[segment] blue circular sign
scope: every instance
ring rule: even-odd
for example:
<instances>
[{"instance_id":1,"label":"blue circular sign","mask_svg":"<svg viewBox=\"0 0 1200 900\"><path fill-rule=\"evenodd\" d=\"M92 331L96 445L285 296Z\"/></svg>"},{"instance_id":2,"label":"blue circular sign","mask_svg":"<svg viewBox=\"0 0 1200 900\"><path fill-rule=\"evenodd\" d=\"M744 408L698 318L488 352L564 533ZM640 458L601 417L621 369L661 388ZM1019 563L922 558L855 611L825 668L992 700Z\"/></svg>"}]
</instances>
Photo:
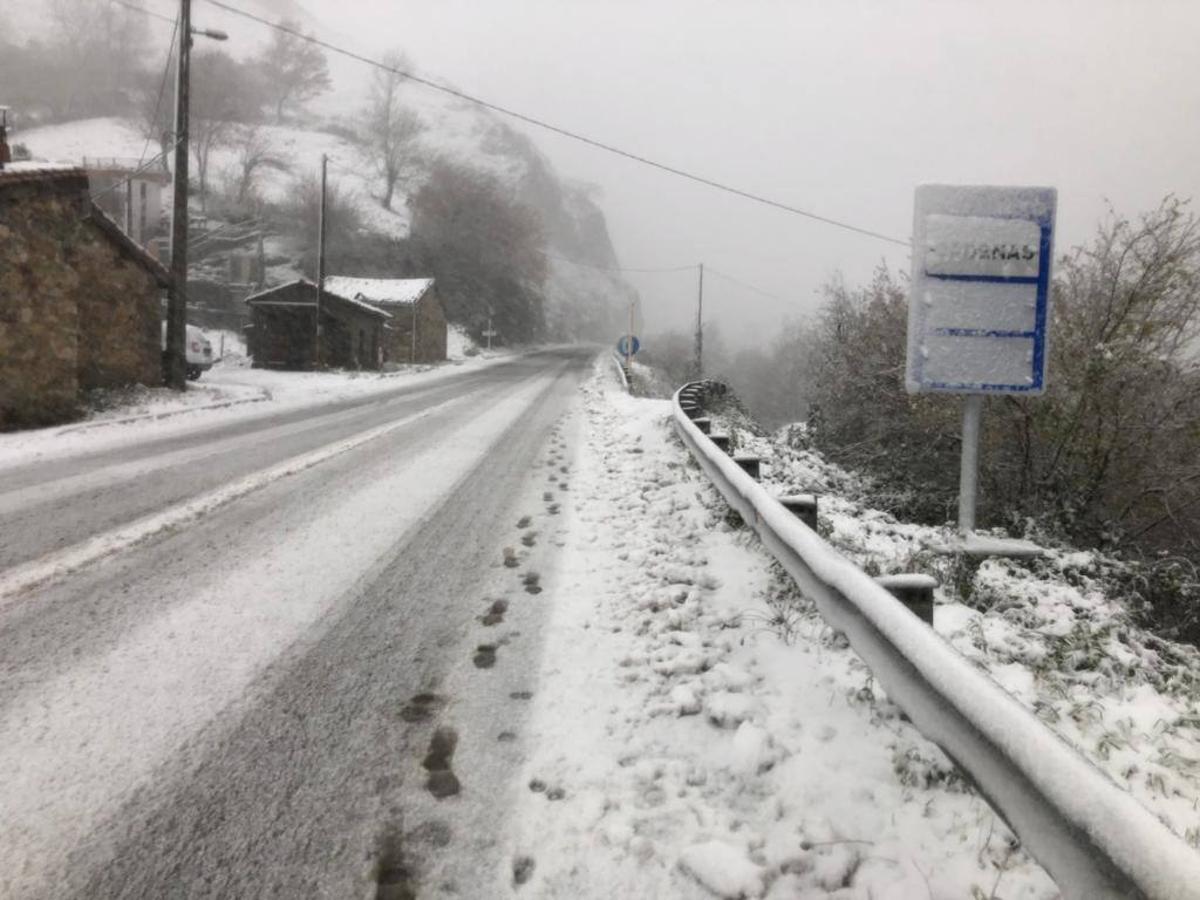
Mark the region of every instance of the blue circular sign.
<instances>
[{"instance_id":1,"label":"blue circular sign","mask_svg":"<svg viewBox=\"0 0 1200 900\"><path fill-rule=\"evenodd\" d=\"M628 355L636 355L640 349L640 342L637 336L632 336L632 345L630 349L628 345L630 338L629 336L622 336L617 343L617 349L619 354L623 356Z\"/></svg>"}]
</instances>

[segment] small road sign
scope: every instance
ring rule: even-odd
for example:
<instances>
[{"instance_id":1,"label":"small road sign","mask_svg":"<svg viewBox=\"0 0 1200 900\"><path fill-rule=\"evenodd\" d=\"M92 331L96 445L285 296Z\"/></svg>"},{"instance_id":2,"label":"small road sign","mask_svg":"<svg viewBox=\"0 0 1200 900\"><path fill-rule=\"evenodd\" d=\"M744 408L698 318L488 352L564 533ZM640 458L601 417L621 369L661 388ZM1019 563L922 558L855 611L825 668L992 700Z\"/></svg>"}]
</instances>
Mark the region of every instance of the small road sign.
<instances>
[{"instance_id":1,"label":"small road sign","mask_svg":"<svg viewBox=\"0 0 1200 900\"><path fill-rule=\"evenodd\" d=\"M1052 187L970 187L923 184L916 191L912 277L909 311L906 385L910 392L1041 394L1045 389L1049 292L1056 194Z\"/></svg>"},{"instance_id":2,"label":"small road sign","mask_svg":"<svg viewBox=\"0 0 1200 900\"><path fill-rule=\"evenodd\" d=\"M617 350L620 355L625 356L636 355L640 349L640 342L637 336L622 336L617 343Z\"/></svg>"}]
</instances>

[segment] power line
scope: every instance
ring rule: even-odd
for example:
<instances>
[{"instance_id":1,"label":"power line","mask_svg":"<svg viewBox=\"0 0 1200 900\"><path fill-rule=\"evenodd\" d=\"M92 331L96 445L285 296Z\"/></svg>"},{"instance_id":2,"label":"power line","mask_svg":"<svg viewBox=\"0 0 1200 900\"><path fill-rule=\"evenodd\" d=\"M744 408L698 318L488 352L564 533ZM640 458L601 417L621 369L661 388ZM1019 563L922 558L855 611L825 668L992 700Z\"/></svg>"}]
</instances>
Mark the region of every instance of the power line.
<instances>
[{"instance_id":1,"label":"power line","mask_svg":"<svg viewBox=\"0 0 1200 900\"><path fill-rule=\"evenodd\" d=\"M553 260L587 268L616 273L660 273L693 272L699 270L699 264L695 264L675 267L648 268L632 267L608 267L562 257L538 250L539 254ZM735 284L760 296L791 308L795 305L787 299L758 287L744 280L713 268L705 263L705 272Z\"/></svg>"},{"instance_id":2,"label":"power line","mask_svg":"<svg viewBox=\"0 0 1200 900\"><path fill-rule=\"evenodd\" d=\"M738 285L743 288L763 297L791 307L793 303L785 298L767 291L739 278L715 269L710 266L706 265L706 272L711 275L714 275L725 280Z\"/></svg>"},{"instance_id":3,"label":"power line","mask_svg":"<svg viewBox=\"0 0 1200 900\"><path fill-rule=\"evenodd\" d=\"M603 271L618 273L666 273L686 271L693 271L697 269L697 264L673 267L650 268L628 267L616 267L604 266L571 259L554 255L542 250L534 251L547 258L573 265Z\"/></svg>"},{"instance_id":4,"label":"power line","mask_svg":"<svg viewBox=\"0 0 1200 900\"><path fill-rule=\"evenodd\" d=\"M127 0L109 0L111 3L165 22L178 24L177 20L132 3L127 2Z\"/></svg>"},{"instance_id":5,"label":"power line","mask_svg":"<svg viewBox=\"0 0 1200 900\"><path fill-rule=\"evenodd\" d=\"M103 190L91 195L91 200L94 202L107 195L115 190L124 186L125 181L148 170L162 160L173 151L180 142L177 138L171 145L131 171L125 174L124 179L116 182Z\"/></svg>"},{"instance_id":6,"label":"power line","mask_svg":"<svg viewBox=\"0 0 1200 900\"><path fill-rule=\"evenodd\" d=\"M210 4L237 16L245 18L328 50L476 105L607 152L712 188L815 221L907 248L911 242L815 213L666 164L553 124L549 122L485 100L426 78L395 68L377 60L346 49L281 23L277 23L219 0L206 0ZM131 8L138 8L122 0L111 0Z\"/></svg>"},{"instance_id":7,"label":"power line","mask_svg":"<svg viewBox=\"0 0 1200 900\"><path fill-rule=\"evenodd\" d=\"M174 21L172 32L168 45L168 51L164 63L153 114L151 118L149 132L157 125L159 112L165 91L165 87L170 69L170 64L173 57L175 41L178 32L179 20L177 16ZM152 135L148 132L143 149L139 157L139 165L143 162L150 145Z\"/></svg>"}]
</instances>

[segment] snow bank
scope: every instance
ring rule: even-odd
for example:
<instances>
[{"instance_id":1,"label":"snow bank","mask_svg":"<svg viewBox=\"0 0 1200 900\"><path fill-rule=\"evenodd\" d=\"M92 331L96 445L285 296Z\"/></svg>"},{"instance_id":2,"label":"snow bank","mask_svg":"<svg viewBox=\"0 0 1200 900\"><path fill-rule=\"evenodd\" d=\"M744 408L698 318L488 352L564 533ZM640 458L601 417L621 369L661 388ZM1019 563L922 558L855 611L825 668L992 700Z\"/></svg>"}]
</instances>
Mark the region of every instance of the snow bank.
<instances>
[{"instance_id":1,"label":"snow bank","mask_svg":"<svg viewBox=\"0 0 1200 900\"><path fill-rule=\"evenodd\" d=\"M726 506L689 459L670 428L670 403L632 398L620 391L610 360L601 357L582 397L586 431L562 499L567 535L558 566L544 578L551 610L530 727L532 755L516 784L561 784L566 796L551 804L542 793L523 791L518 799L509 850L537 860L525 893L542 898L674 897L963 897L990 894L999 876L1005 898L1057 897L1056 888L940 753L881 696L869 671L800 599L750 534L725 522Z\"/></svg>"}]
</instances>

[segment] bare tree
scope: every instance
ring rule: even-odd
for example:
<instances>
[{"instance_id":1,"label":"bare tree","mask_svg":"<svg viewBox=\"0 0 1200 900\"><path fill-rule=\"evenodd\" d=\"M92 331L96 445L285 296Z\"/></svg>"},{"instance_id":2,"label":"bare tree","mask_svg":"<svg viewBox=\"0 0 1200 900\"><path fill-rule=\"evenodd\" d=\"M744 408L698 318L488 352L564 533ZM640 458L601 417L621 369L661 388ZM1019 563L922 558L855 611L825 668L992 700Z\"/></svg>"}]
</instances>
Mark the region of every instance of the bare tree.
<instances>
[{"instance_id":1,"label":"bare tree","mask_svg":"<svg viewBox=\"0 0 1200 900\"><path fill-rule=\"evenodd\" d=\"M400 98L400 86L403 79L396 71L408 71L412 65L401 53L393 51L383 59L387 69L376 70L372 82L367 106L363 114L361 127L363 147L384 182L384 192L380 199L383 206L390 210L396 184L407 172L414 160L413 143L424 129L425 125L416 113L402 105Z\"/></svg>"},{"instance_id":2,"label":"bare tree","mask_svg":"<svg viewBox=\"0 0 1200 900\"><path fill-rule=\"evenodd\" d=\"M206 209L208 182L214 150L228 144L237 133L239 123L252 122L260 106L261 92L253 72L224 52L212 51L192 56L191 83L190 149L195 160L202 209Z\"/></svg>"},{"instance_id":3,"label":"bare tree","mask_svg":"<svg viewBox=\"0 0 1200 900\"><path fill-rule=\"evenodd\" d=\"M235 199L238 204L244 204L254 198L258 176L265 170L287 172L290 168L290 161L277 151L268 131L258 124L250 123L238 127L232 136L231 143L236 152L236 163L235 174L236 182Z\"/></svg>"},{"instance_id":4,"label":"bare tree","mask_svg":"<svg viewBox=\"0 0 1200 900\"><path fill-rule=\"evenodd\" d=\"M276 122L282 121L288 107L298 107L329 90L332 85L325 56L321 48L298 35L299 25L295 21L283 20L278 24L289 31L275 29L270 43L264 51L258 63L265 85L265 99L273 105Z\"/></svg>"},{"instance_id":5,"label":"bare tree","mask_svg":"<svg viewBox=\"0 0 1200 900\"><path fill-rule=\"evenodd\" d=\"M449 317L479 331L487 321L488 306L494 311L494 325L510 339L538 340L544 332L543 289L548 264L542 251L546 239L538 212L520 202L506 185L492 175L442 161L436 164L410 202L412 212L411 243L422 265L439 280L439 292Z\"/></svg>"}]
</instances>

